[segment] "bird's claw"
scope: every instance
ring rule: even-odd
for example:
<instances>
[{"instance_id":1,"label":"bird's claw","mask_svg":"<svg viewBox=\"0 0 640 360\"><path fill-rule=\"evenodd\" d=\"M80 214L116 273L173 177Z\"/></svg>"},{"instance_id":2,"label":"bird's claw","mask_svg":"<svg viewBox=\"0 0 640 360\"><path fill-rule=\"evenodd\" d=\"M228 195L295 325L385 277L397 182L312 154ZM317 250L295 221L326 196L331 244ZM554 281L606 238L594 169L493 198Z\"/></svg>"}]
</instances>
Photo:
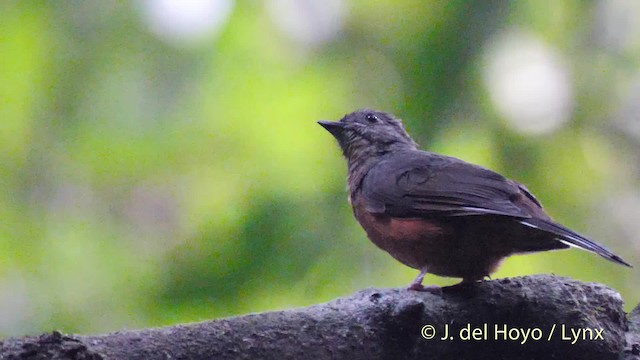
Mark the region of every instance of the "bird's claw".
<instances>
[{"instance_id":1,"label":"bird's claw","mask_svg":"<svg viewBox=\"0 0 640 360\"><path fill-rule=\"evenodd\" d=\"M431 293L435 295L442 295L442 288L438 286L425 286L421 284L415 283L413 283L407 287L407 290L410 290L423 292L427 292Z\"/></svg>"}]
</instances>

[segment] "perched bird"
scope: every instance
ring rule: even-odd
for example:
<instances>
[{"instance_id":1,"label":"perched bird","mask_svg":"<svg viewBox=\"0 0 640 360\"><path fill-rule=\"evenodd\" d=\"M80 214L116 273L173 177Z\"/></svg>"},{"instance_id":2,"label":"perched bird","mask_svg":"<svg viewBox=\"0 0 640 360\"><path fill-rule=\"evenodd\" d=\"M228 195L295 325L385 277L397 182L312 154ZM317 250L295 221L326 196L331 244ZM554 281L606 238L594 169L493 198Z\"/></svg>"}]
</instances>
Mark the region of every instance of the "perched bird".
<instances>
[{"instance_id":1,"label":"perched bird","mask_svg":"<svg viewBox=\"0 0 640 360\"><path fill-rule=\"evenodd\" d=\"M630 267L628 263L607 249L554 221L546 214L540 203L525 186L485 168L451 157L420 150L405 130L400 120L388 113L364 109L346 115L338 122L324 121L317 122L336 138L348 163L348 183L349 199L355 216L373 243L407 266L421 271L408 288L414 290L429 290L422 285L425 274L462 278L462 283L479 281L495 271L503 259L513 254L562 249L572 246L593 252L611 261Z\"/></svg>"}]
</instances>

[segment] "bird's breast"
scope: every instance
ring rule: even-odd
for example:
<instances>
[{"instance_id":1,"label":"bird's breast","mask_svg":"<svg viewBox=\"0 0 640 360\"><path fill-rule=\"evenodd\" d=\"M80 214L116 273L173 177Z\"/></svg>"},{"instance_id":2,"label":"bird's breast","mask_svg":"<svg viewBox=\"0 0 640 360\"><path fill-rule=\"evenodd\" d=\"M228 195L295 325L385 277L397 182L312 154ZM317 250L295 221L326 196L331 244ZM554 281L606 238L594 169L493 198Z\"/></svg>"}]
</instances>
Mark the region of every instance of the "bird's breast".
<instances>
[{"instance_id":1,"label":"bird's breast","mask_svg":"<svg viewBox=\"0 0 640 360\"><path fill-rule=\"evenodd\" d=\"M503 230L499 221L478 216L456 217L442 217L402 218L392 217L387 214L367 211L366 200L356 193L351 199L355 217L364 229L371 241L380 248L386 251L397 260L408 266L418 269L427 269L430 273L443 276L460 277L469 280L478 280L495 271L501 260L514 252L510 234Z\"/></svg>"},{"instance_id":2,"label":"bird's breast","mask_svg":"<svg viewBox=\"0 0 640 360\"><path fill-rule=\"evenodd\" d=\"M406 218L395 218L385 214L378 214L367 211L363 199L355 195L350 200L352 204L354 215L367 234L369 239L380 248L386 251L399 261L408 266L419 269L424 266L430 253L443 241L444 230L436 220Z\"/></svg>"}]
</instances>

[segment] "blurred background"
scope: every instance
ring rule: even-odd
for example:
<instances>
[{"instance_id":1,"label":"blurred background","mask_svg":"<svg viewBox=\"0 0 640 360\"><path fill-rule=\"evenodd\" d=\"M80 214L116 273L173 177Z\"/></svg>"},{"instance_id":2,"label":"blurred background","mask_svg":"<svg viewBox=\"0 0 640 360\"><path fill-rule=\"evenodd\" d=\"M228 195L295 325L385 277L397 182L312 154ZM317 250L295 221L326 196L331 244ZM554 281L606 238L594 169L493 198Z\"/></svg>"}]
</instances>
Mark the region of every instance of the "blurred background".
<instances>
[{"instance_id":1,"label":"blurred background","mask_svg":"<svg viewBox=\"0 0 640 360\"><path fill-rule=\"evenodd\" d=\"M0 337L61 329L66 332L93 333L171 324L309 305L348 295L366 287L405 287L417 274L371 244L350 213L345 186L346 165L333 138L315 122L321 119L336 119L362 106L388 111L404 119L410 133L423 148L478 163L527 184L557 220L602 243L637 267L629 270L579 250L511 257L493 278L541 273L551 273L609 285L623 294L628 311L640 300L638 287L640 255L640 2L633 0L560 1L548 0L503 1L283 0L245 1L236 0L36 1L3 0L0 11ZM451 285L459 280L427 276L425 284Z\"/></svg>"}]
</instances>

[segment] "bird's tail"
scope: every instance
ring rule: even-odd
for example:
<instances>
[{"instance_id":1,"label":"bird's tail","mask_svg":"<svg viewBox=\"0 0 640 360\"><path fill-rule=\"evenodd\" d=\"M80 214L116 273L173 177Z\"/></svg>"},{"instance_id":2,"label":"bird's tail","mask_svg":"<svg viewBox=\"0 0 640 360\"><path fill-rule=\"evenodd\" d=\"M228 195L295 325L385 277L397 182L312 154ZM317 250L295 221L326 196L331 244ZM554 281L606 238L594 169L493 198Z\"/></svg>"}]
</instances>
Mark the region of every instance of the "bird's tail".
<instances>
[{"instance_id":1,"label":"bird's tail","mask_svg":"<svg viewBox=\"0 0 640 360\"><path fill-rule=\"evenodd\" d=\"M550 221L536 218L520 219L521 224L557 235L558 240L570 246L577 247L597 254L608 260L625 266L632 267L632 266L620 257L604 247L584 237L561 225Z\"/></svg>"}]
</instances>

